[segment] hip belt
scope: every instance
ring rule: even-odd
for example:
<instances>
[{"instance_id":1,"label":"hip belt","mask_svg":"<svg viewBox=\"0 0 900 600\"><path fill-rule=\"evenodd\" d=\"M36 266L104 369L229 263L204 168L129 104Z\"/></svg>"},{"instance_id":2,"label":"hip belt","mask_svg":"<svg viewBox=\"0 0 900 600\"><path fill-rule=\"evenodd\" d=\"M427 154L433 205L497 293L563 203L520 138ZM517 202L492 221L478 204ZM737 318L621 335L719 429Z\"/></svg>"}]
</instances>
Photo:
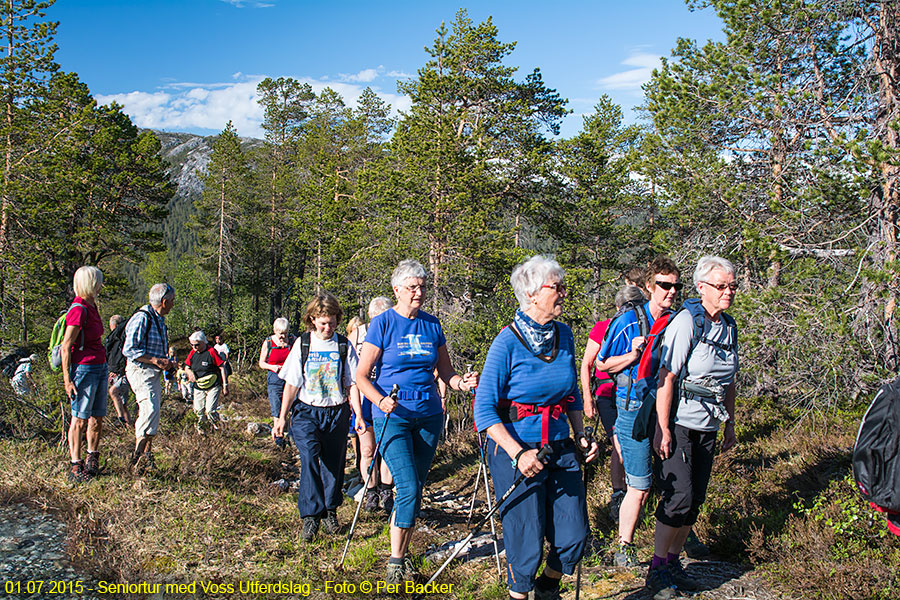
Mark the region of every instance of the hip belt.
<instances>
[{"instance_id":1,"label":"hip belt","mask_svg":"<svg viewBox=\"0 0 900 600\"><path fill-rule=\"evenodd\" d=\"M513 423L528 417L541 415L541 442L543 446L549 443L549 429L550 419L557 420L568 410L568 406L575 401L571 396L567 396L555 404L547 405L527 404L505 399L498 399L498 413L502 423Z\"/></svg>"}]
</instances>

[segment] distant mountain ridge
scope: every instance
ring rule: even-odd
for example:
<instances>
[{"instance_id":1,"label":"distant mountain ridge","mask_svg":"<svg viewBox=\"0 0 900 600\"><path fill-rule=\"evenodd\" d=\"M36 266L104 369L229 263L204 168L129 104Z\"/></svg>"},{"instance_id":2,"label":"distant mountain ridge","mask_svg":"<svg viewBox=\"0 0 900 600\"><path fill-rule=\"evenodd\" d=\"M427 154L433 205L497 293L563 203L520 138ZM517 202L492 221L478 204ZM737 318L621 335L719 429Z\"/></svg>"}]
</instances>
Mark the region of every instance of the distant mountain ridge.
<instances>
[{"instance_id":1,"label":"distant mountain ridge","mask_svg":"<svg viewBox=\"0 0 900 600\"><path fill-rule=\"evenodd\" d=\"M163 240L175 261L184 254L191 252L196 244L196 235L186 226L194 210L194 202L202 195L204 187L202 178L205 174L210 161L213 147L217 136L201 136L188 133L151 130L161 142L163 159L169 164L169 175L177 187L176 193L168 205L169 213L163 224ZM261 146L264 141L254 138L240 138L245 151Z\"/></svg>"}]
</instances>

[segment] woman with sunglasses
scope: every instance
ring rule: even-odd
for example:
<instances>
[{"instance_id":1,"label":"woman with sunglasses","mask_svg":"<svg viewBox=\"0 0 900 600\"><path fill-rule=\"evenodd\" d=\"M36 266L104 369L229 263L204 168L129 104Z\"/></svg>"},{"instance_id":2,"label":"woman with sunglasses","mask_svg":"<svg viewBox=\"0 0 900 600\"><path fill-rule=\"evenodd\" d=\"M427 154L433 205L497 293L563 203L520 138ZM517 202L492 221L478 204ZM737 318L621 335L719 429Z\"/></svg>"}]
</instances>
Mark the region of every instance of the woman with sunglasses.
<instances>
[{"instance_id":1,"label":"woman with sunglasses","mask_svg":"<svg viewBox=\"0 0 900 600\"><path fill-rule=\"evenodd\" d=\"M274 423L280 414L283 393L285 382L278 375L284 364L295 340L293 336L289 334L289 321L283 317L278 317L273 323L273 334L264 340L259 357L258 366L267 372L267 389L271 415ZM278 449L285 449L285 443L284 436L274 437L274 443Z\"/></svg>"},{"instance_id":2,"label":"woman with sunglasses","mask_svg":"<svg viewBox=\"0 0 900 600\"><path fill-rule=\"evenodd\" d=\"M634 422L641 404L635 393L634 386L637 366L646 341L640 327L645 315L648 330L658 318L670 310L683 286L679 281L680 272L672 260L664 256L657 256L650 264L645 272L644 286L650 298L645 304L623 314L613 321L597 355L597 369L615 375L617 416L614 428L615 439L620 449L625 474L626 492L619 509L618 546L614 558L617 567L635 567L639 565L633 538L642 507L649 495L652 481L651 445L649 440L636 441L632 434Z\"/></svg>"},{"instance_id":3,"label":"woman with sunglasses","mask_svg":"<svg viewBox=\"0 0 900 600\"><path fill-rule=\"evenodd\" d=\"M391 282L396 299L394 306L372 319L364 341L356 375L358 388L372 403L372 414L378 450L394 478L396 496L391 516L390 539L391 552L385 579L391 585L414 577L412 562L406 555L420 508L423 489L437 445L443 422L442 405L433 373L436 366L440 378L452 389L468 392L477 385L477 373L471 372L461 377L452 367L442 327L438 319L422 310L425 301L427 272L418 261L402 260L392 273ZM399 387L397 398L388 395L394 385Z\"/></svg>"},{"instance_id":4,"label":"woman with sunglasses","mask_svg":"<svg viewBox=\"0 0 900 600\"><path fill-rule=\"evenodd\" d=\"M716 450L717 434L721 424L725 423L722 451L728 451L737 441L734 425L735 403L735 378L739 368L737 330L734 320L724 312L733 302L737 289L734 266L727 259L707 255L699 260L692 279L701 299L686 301L683 309L671 319L664 333L660 353L659 383L656 405L659 425L652 445L661 459L656 465L660 491L653 557L646 582L659 600L672 597L671 584L688 591L698 589L698 582L684 571L679 556L704 501Z\"/></svg>"}]
</instances>

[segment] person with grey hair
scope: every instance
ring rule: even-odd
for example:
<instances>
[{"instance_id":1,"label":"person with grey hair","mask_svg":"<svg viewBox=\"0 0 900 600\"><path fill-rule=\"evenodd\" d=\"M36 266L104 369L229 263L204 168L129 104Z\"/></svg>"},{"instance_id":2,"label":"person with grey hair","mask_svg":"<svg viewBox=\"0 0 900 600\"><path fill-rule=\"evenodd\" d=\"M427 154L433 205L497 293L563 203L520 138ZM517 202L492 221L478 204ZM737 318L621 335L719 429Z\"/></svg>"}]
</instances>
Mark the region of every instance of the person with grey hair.
<instances>
[{"instance_id":1,"label":"person with grey hair","mask_svg":"<svg viewBox=\"0 0 900 600\"><path fill-rule=\"evenodd\" d=\"M71 462L68 477L73 483L79 483L99 474L99 450L103 421L107 411L107 385L108 373L106 354L102 339L104 330L97 306L97 298L103 283L103 275L99 268L92 266L82 266L74 273L73 286L76 295L66 317L66 326L60 348L63 378L66 395L70 401L72 418L68 433L68 442ZM87 460L81 460L82 434L87 439Z\"/></svg>"},{"instance_id":2,"label":"person with grey hair","mask_svg":"<svg viewBox=\"0 0 900 600\"><path fill-rule=\"evenodd\" d=\"M680 280L680 271L673 261L665 256L656 256L644 272L644 287L649 297L648 302L639 304L613 320L598 352L596 365L600 370L616 375L616 416L614 435L620 451L625 474L626 492L619 509L618 536L618 547L614 554L614 564L619 567L637 567L640 563L633 540L643 506L649 496L652 483L652 451L650 441L646 439L637 440L632 434L642 401L636 394L637 369L650 329L657 320L669 313L683 285Z\"/></svg>"},{"instance_id":3,"label":"person with grey hair","mask_svg":"<svg viewBox=\"0 0 900 600\"><path fill-rule=\"evenodd\" d=\"M130 461L131 469L140 474L155 467L152 451L153 439L158 434L162 394L162 372L177 367L167 356L168 339L165 317L173 308L175 299L175 289L165 283L159 283L151 287L149 294L149 303L140 308L129 320L126 326L123 354L127 358L126 375L130 386L134 392L138 406L138 416L135 422L135 448Z\"/></svg>"},{"instance_id":4,"label":"person with grey hair","mask_svg":"<svg viewBox=\"0 0 900 600\"><path fill-rule=\"evenodd\" d=\"M38 358L37 354L32 354L19 360L10 383L17 396L23 397L32 393L35 388L35 383L31 373L34 365Z\"/></svg>"},{"instance_id":5,"label":"person with grey hair","mask_svg":"<svg viewBox=\"0 0 900 600\"><path fill-rule=\"evenodd\" d=\"M507 556L507 583L511 599L524 599L533 589L535 600L558 600L560 579L564 573L572 574L584 553L588 531L586 493L578 457L579 451L588 463L598 458L598 443L585 437L573 335L570 328L559 321L567 294L564 270L554 259L538 255L520 264L512 271L511 284L519 305L512 323L498 334L489 348L474 405L475 426L479 432L486 431L489 439L485 450L498 503L505 490L510 489L520 474L527 478L514 489L500 510ZM541 563L545 538L549 544L549 551L542 574L535 578ZM544 446L553 450L543 463L537 455Z\"/></svg>"},{"instance_id":6,"label":"person with grey hair","mask_svg":"<svg viewBox=\"0 0 900 600\"><path fill-rule=\"evenodd\" d=\"M126 327L122 326L125 322L125 318L118 314L114 314L109 321L110 332L105 341L105 346L109 371L108 386L108 396L112 399L117 415L117 420L113 422L125 426L130 425L131 419L127 407L127 402L130 389L126 378L126 359L122 352Z\"/></svg>"},{"instance_id":7,"label":"person with grey hair","mask_svg":"<svg viewBox=\"0 0 900 600\"><path fill-rule=\"evenodd\" d=\"M196 427L199 434L205 435L209 428L218 429L219 418L218 409L220 398L228 395L228 379L224 360L218 353L214 347L209 346L207 338L202 330L197 330L189 336L191 349L185 361L185 370L192 385L193 409L198 419Z\"/></svg>"},{"instance_id":8,"label":"person with grey hair","mask_svg":"<svg viewBox=\"0 0 900 600\"><path fill-rule=\"evenodd\" d=\"M258 366L267 372L267 391L273 425L280 415L282 399L285 381L278 376L286 360L295 341L295 337L289 333L289 321L283 317L275 319L272 326L273 334L263 341L258 362ZM286 446L285 436L274 437L274 443L279 450L283 450ZM289 429L286 434L290 435Z\"/></svg>"},{"instance_id":9,"label":"person with grey hair","mask_svg":"<svg viewBox=\"0 0 900 600\"><path fill-rule=\"evenodd\" d=\"M422 265L414 260L402 260L392 273L391 282L397 301L394 307L377 316L370 322L356 374L358 388L371 402L376 439L382 440L378 449L394 478L396 493L391 523L391 551L385 580L394 585L413 576L412 562L406 555L420 509L422 493L443 425L443 412L434 374L435 366L439 377L453 389L468 392L477 385L477 373L457 374L451 363L442 327L438 319L421 310L425 302L427 273ZM394 385L400 387L396 397L388 395Z\"/></svg>"},{"instance_id":10,"label":"person with grey hair","mask_svg":"<svg viewBox=\"0 0 900 600\"><path fill-rule=\"evenodd\" d=\"M353 405L354 413L353 425L359 439L360 452L359 471L361 475L368 472L371 461L377 461L377 466L373 467L373 475L369 480L369 484L362 499L364 509L369 512L373 512L380 508L389 516L393 508L394 501L393 480L386 462L375 454L376 441L373 427L372 402L358 391L358 387L354 386L356 394L351 390L351 404L358 400L359 406ZM370 301L367 313L370 321L393 306L393 302L385 296L377 296ZM360 354L366 337L362 337L355 346ZM375 379L374 375L370 373L371 378Z\"/></svg>"},{"instance_id":11,"label":"person with grey hair","mask_svg":"<svg viewBox=\"0 0 900 600\"><path fill-rule=\"evenodd\" d=\"M680 561L680 553L704 502L716 452L718 430L724 422L722 452L736 445L735 422L736 377L739 369L737 328L734 319L724 312L731 306L738 288L733 263L721 257L705 256L698 261L693 280L701 298L685 301L683 308L670 319L662 338L656 403L657 427L652 446L660 458L655 467L660 494L656 515L654 554L647 576L646 585L658 600L674 597L674 589L693 591L699 588L698 581L686 573Z\"/></svg>"},{"instance_id":12,"label":"person with grey hair","mask_svg":"<svg viewBox=\"0 0 900 600\"><path fill-rule=\"evenodd\" d=\"M596 322L589 335L581 362L580 379L585 417L592 420L597 414L612 449L610 456L610 475L612 491L608 509L611 518L618 524L620 506L626 494L625 475L621 459L621 453L614 435L614 427L617 416L616 399L616 384L611 375L595 367L595 361L607 331L612 321L626 311L645 301L645 297L638 286L626 285L617 292L614 300L617 311L613 317ZM592 386L591 373L593 369L596 382L592 397Z\"/></svg>"}]
</instances>

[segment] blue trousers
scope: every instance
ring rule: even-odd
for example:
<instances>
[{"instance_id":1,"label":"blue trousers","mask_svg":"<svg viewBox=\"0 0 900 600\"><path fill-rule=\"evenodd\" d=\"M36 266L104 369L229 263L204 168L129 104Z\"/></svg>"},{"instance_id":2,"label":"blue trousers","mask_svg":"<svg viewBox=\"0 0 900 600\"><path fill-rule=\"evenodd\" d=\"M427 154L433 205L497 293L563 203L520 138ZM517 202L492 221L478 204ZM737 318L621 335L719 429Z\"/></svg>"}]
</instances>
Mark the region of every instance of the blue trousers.
<instances>
[{"instance_id":1,"label":"blue trousers","mask_svg":"<svg viewBox=\"0 0 900 600\"><path fill-rule=\"evenodd\" d=\"M374 426L376 441L382 439L380 451L393 477L395 486L394 523L398 528L412 528L420 510L422 493L436 448L443 423L443 412L427 417L405 418L392 414L387 418L374 418Z\"/></svg>"},{"instance_id":2,"label":"blue trousers","mask_svg":"<svg viewBox=\"0 0 900 600\"><path fill-rule=\"evenodd\" d=\"M345 403L334 407L315 407L298 401L292 410L291 429L300 457L301 465L298 496L298 507L301 517L321 517L328 510L337 508L342 503L343 495L342 491L349 424L349 404Z\"/></svg>"},{"instance_id":3,"label":"blue trousers","mask_svg":"<svg viewBox=\"0 0 900 600\"><path fill-rule=\"evenodd\" d=\"M527 593L533 588L536 574L541 562L545 537L551 546L545 564L554 570L571 575L584 553L588 531L588 526L584 484L573 440L552 441L553 452L543 470L536 476L522 481L499 510L507 556L507 585L512 592ZM519 472L511 463L511 458L490 438L486 449L497 502L513 483ZM538 448L540 443L525 443L527 447Z\"/></svg>"}]
</instances>

